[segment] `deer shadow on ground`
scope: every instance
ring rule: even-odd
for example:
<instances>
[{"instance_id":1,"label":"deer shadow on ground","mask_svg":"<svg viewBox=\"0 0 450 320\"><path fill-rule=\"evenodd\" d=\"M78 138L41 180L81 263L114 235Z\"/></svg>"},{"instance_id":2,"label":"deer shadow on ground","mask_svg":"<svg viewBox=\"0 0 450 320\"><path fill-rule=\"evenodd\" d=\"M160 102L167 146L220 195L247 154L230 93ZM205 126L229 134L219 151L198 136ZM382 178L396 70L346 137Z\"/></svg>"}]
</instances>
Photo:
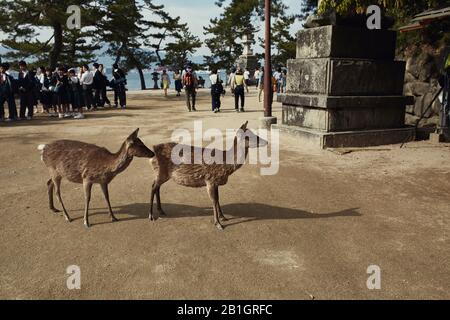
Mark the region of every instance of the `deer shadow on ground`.
<instances>
[{"instance_id":1,"label":"deer shadow on ground","mask_svg":"<svg viewBox=\"0 0 450 320\"><path fill-rule=\"evenodd\" d=\"M253 221L272 220L320 219L329 219L341 217L360 217L359 208L352 208L335 212L321 213L313 213L297 209L279 207L265 204L255 203L239 203L235 204L222 205L222 209L225 215L230 220L224 225L230 226ZM167 215L159 218L166 219L176 219L192 217L213 217L212 207L199 207L181 204L172 204L168 203L163 205L163 209ZM149 218L149 203L136 203L119 207L113 209L115 213L121 221L129 221ZM106 211L100 208L101 212L92 213L91 216L103 214L107 215ZM157 213L156 205L154 205L154 213Z\"/></svg>"}]
</instances>

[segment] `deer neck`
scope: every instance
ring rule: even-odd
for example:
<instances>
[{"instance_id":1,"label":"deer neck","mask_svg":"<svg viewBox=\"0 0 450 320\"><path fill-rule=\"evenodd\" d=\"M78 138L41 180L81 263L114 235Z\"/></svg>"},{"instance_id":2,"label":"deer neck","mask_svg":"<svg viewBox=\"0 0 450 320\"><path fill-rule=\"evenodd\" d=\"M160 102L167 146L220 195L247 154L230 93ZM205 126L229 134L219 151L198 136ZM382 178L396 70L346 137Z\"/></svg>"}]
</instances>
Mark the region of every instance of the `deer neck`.
<instances>
[{"instance_id":1,"label":"deer neck","mask_svg":"<svg viewBox=\"0 0 450 320\"><path fill-rule=\"evenodd\" d=\"M111 172L116 175L120 173L126 169L129 166L133 159L133 156L129 155L128 152L126 145L126 142L124 142L119 151L115 154L114 153L115 158L112 164L111 168Z\"/></svg>"},{"instance_id":2,"label":"deer neck","mask_svg":"<svg viewBox=\"0 0 450 320\"><path fill-rule=\"evenodd\" d=\"M248 156L248 152L249 148L246 146L242 147L242 142L238 142L238 140L236 136L233 144L233 148L225 152L227 157L224 159L229 159L230 156L232 156L233 162L233 164L228 164L230 170L230 174L236 171L242 167L246 160ZM240 153L239 150L240 148L244 148L244 154Z\"/></svg>"}]
</instances>

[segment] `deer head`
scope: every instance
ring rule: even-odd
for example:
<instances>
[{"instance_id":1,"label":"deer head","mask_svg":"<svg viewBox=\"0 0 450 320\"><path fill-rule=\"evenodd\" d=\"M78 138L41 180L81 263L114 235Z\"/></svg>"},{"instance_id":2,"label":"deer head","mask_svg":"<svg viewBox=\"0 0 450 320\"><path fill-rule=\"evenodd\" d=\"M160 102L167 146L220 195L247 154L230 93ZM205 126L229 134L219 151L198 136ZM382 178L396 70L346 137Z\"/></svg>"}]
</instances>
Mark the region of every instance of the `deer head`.
<instances>
[{"instance_id":1,"label":"deer head","mask_svg":"<svg viewBox=\"0 0 450 320\"><path fill-rule=\"evenodd\" d=\"M268 143L267 141L261 138L252 132L251 130L247 129L248 121L246 123L241 126L237 133L237 140L239 144L244 143L246 148L257 148L266 146Z\"/></svg>"},{"instance_id":2,"label":"deer head","mask_svg":"<svg viewBox=\"0 0 450 320\"><path fill-rule=\"evenodd\" d=\"M125 144L126 142L127 153L131 156L146 158L151 158L155 156L154 152L149 149L145 145L138 137L139 128L138 128L127 138Z\"/></svg>"}]
</instances>

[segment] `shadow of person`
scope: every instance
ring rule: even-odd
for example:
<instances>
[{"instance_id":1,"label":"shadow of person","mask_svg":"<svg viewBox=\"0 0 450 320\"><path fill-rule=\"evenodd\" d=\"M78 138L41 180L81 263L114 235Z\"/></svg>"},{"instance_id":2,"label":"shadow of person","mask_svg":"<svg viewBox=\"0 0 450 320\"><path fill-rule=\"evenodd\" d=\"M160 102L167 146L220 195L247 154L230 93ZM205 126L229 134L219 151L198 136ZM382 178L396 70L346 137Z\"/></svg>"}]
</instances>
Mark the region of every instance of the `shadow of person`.
<instances>
[{"instance_id":1,"label":"shadow of person","mask_svg":"<svg viewBox=\"0 0 450 320\"><path fill-rule=\"evenodd\" d=\"M279 207L265 204L255 203L240 203L236 204L228 204L221 207L225 215L229 220L225 226L229 226L252 221L263 220L284 220L307 219L329 219L341 217L358 217L362 215L358 212L358 208L352 208L345 210L327 213L313 213L297 209ZM168 219L174 219L178 218L212 216L212 207L198 207L181 204L168 204L163 204L163 208L167 215L159 218ZM115 208L115 213L121 215L128 215L128 217L121 217L120 220L123 221L141 219L148 219L150 206L149 203L137 203ZM154 209L156 213L156 205Z\"/></svg>"}]
</instances>

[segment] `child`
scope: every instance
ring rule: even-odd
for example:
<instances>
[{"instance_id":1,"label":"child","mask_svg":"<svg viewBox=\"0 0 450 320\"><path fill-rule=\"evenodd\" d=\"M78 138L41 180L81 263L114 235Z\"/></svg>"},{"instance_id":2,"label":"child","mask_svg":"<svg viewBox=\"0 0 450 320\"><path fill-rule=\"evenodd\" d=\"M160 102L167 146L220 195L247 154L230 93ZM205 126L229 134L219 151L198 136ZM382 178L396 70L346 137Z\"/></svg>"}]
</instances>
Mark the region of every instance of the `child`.
<instances>
[{"instance_id":1,"label":"child","mask_svg":"<svg viewBox=\"0 0 450 320\"><path fill-rule=\"evenodd\" d=\"M4 111L4 107L5 101L8 105L9 113L9 117L4 121L11 121L16 120L17 116L17 112L16 107L14 96L14 81L13 77L8 74L9 67L9 63L3 63L0 67L0 121L3 121L5 117Z\"/></svg>"},{"instance_id":2,"label":"child","mask_svg":"<svg viewBox=\"0 0 450 320\"><path fill-rule=\"evenodd\" d=\"M68 78L65 72L64 67L59 67L56 74L55 74L54 78L56 82L55 90L55 94L58 108L58 115L60 119L70 117L70 115L68 112L69 99L68 92Z\"/></svg>"},{"instance_id":3,"label":"child","mask_svg":"<svg viewBox=\"0 0 450 320\"><path fill-rule=\"evenodd\" d=\"M83 109L82 102L82 95L80 81L78 77L77 77L74 69L70 69L72 70L69 70L68 82L69 86L69 95L72 108L75 114L74 115L74 119L84 119Z\"/></svg>"},{"instance_id":4,"label":"child","mask_svg":"<svg viewBox=\"0 0 450 320\"><path fill-rule=\"evenodd\" d=\"M20 119L23 120L25 119L30 120L32 119L34 111L33 108L33 80L30 74L27 69L27 65L25 61L19 61L19 68L20 70L18 78L18 83L20 103Z\"/></svg>"}]
</instances>

